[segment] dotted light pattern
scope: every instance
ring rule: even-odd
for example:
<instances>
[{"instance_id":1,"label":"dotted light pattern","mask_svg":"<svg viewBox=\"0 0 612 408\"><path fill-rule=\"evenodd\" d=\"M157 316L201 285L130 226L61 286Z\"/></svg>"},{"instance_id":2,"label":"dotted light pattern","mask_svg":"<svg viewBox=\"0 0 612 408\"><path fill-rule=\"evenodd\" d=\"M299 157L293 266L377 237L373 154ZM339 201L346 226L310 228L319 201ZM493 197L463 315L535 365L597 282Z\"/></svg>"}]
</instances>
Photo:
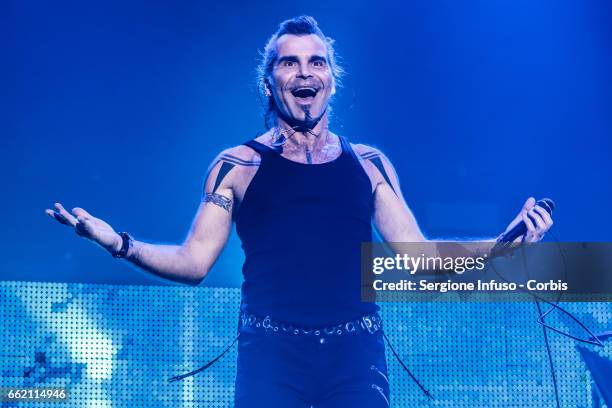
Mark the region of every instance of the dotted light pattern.
<instances>
[{"instance_id":1,"label":"dotted light pattern","mask_svg":"<svg viewBox=\"0 0 612 408\"><path fill-rule=\"evenodd\" d=\"M1 353L2 386L67 387L71 399L61 407L228 407L232 405L236 364L236 346L206 371L178 382L168 383L168 378L199 367L216 356L235 336L240 293L236 288L200 288L165 286L125 286L20 282L1 282L0 299L2 344ZM554 394L541 326L536 323L537 309L533 303L453 303L382 303L381 310L386 332L395 348L414 374L436 399L429 402L387 349L392 407L555 407ZM553 354L562 407L593 407L590 377L576 349L576 342L551 332L549 337ZM572 303L562 305L596 333L610 329L612 322L612 303ZM555 327L583 339L589 336L571 320L556 311L546 321ZM602 355L612 358L612 346L608 343L605 348L596 350ZM26 406L49 407L48 403L30 403ZM19 406L4 402L1 407Z\"/></svg>"}]
</instances>

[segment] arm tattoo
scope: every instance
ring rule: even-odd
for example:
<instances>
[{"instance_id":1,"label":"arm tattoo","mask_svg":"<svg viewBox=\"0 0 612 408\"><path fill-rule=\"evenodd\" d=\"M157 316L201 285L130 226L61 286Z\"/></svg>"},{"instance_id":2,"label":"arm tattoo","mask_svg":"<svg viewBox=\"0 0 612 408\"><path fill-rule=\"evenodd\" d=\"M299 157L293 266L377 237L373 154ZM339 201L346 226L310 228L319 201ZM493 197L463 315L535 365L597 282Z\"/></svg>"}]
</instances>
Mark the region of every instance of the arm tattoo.
<instances>
[{"instance_id":1,"label":"arm tattoo","mask_svg":"<svg viewBox=\"0 0 612 408\"><path fill-rule=\"evenodd\" d=\"M227 197L220 194L214 193L205 192L203 200L205 203L209 203L209 202L222 208L229 212L232 202L232 200Z\"/></svg>"},{"instance_id":2,"label":"arm tattoo","mask_svg":"<svg viewBox=\"0 0 612 408\"><path fill-rule=\"evenodd\" d=\"M371 151L360 154L361 158L365 160L370 160L376 167L380 171L388 185L390 186L393 192L397 195L397 193L394 188L389 178L387 173L381 160L380 154L375 151Z\"/></svg>"}]
</instances>

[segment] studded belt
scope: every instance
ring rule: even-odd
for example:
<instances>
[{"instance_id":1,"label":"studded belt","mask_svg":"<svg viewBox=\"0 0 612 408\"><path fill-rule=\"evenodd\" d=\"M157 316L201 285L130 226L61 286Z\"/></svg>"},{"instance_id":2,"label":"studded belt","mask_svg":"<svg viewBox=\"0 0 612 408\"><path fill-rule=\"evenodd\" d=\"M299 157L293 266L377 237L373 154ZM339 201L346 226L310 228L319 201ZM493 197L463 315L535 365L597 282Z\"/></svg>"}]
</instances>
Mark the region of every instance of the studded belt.
<instances>
[{"instance_id":1,"label":"studded belt","mask_svg":"<svg viewBox=\"0 0 612 408\"><path fill-rule=\"evenodd\" d=\"M334 325L320 328L306 328L273 320L268 316L263 317L241 312L240 317L241 328L250 328L272 333L295 335L324 336L338 336L348 334L357 334L361 332L365 332L372 334L382 329L382 319L378 313L365 315L357 319Z\"/></svg>"},{"instance_id":2,"label":"studded belt","mask_svg":"<svg viewBox=\"0 0 612 408\"><path fill-rule=\"evenodd\" d=\"M170 382L178 381L194 375L207 369L229 351L238 340L243 330L247 328L273 333L284 333L290 335L305 335L318 336L319 343L324 344L326 336L339 336L344 334L375 333L382 330L382 319L378 313L365 315L357 319L339 324L317 329L305 328L272 320L269 316L261 317L241 312L239 321L240 325L237 335L223 351L213 359L200 368L184 374L174 376L169 379ZM429 392L417 379L411 372L402 360L386 335L382 333L383 338L385 339L395 357L412 379L429 399L434 399Z\"/></svg>"}]
</instances>

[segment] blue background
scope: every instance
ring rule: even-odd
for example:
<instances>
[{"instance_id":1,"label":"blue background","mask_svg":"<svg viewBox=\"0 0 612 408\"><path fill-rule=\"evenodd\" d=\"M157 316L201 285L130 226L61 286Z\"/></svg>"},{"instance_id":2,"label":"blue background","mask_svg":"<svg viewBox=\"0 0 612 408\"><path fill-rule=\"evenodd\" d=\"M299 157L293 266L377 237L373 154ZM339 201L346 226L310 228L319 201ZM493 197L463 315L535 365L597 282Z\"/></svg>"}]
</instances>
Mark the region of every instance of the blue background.
<instances>
[{"instance_id":1,"label":"blue background","mask_svg":"<svg viewBox=\"0 0 612 408\"><path fill-rule=\"evenodd\" d=\"M143 272L136 272L47 218L43 210L59 200L68 208L80 206L114 226L148 242L181 242L199 203L203 178L210 162L221 149L241 143L264 130L255 83L255 67L264 44L282 19L305 13L315 16L326 34L333 37L348 73L334 105L332 129L354 141L380 147L395 164L406 199L428 237L491 237L500 233L530 195L556 200L554 238L563 241L608 241L612 222L608 210L612 194L610 161L612 120L612 32L609 22L612 6L608 1L422 1L402 2L309 2L295 5L290 2L43 2L15 1L5 4L5 43L0 73L4 77L1 163L3 220L0 265L0 279L77 282L163 283ZM235 235L204 285L233 286L240 284L241 251Z\"/></svg>"}]
</instances>

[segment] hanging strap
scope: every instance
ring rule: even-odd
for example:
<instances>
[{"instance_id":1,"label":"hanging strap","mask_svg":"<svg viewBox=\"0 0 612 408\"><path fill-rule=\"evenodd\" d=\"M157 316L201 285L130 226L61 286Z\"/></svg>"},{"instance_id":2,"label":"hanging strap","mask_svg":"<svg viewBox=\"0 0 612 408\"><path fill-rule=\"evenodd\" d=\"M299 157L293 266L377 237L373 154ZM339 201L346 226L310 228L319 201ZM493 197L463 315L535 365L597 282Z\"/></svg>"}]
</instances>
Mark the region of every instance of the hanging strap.
<instances>
[{"instance_id":1,"label":"hanging strap","mask_svg":"<svg viewBox=\"0 0 612 408\"><path fill-rule=\"evenodd\" d=\"M411 372L406 365L401 359L388 338L384 332L383 331L383 336L387 343L390 349L398 361L411 378L418 386L428 398L432 400L434 399L432 395L424 387Z\"/></svg>"},{"instance_id":2,"label":"hanging strap","mask_svg":"<svg viewBox=\"0 0 612 408\"><path fill-rule=\"evenodd\" d=\"M192 376L201 372L205 370L211 366L216 362L231 349L231 348L236 342L240 336L240 332L231 343L227 346L223 352L207 363L203 366L193 371L184 374L178 375L173 377L168 380L169 382L173 382L181 380L187 377Z\"/></svg>"},{"instance_id":3,"label":"hanging strap","mask_svg":"<svg viewBox=\"0 0 612 408\"><path fill-rule=\"evenodd\" d=\"M340 142L343 151L351 155L356 162L361 165L357 156L355 152L352 148L349 141L348 140L345 136L338 135Z\"/></svg>"}]
</instances>

